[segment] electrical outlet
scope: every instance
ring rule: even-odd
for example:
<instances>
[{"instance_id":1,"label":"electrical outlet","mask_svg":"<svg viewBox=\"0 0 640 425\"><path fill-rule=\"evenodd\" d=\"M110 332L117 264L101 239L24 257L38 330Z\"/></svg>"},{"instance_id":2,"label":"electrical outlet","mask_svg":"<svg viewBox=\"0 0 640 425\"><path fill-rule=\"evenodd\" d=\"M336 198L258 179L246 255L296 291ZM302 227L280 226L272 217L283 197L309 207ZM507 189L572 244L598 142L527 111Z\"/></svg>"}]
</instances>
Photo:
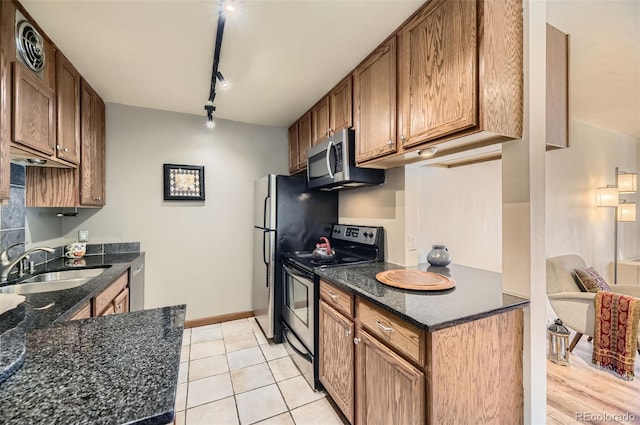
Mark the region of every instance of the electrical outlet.
<instances>
[{"instance_id":1,"label":"electrical outlet","mask_svg":"<svg viewBox=\"0 0 640 425\"><path fill-rule=\"evenodd\" d=\"M415 235L410 234L408 235L407 236L407 247L409 251L415 251L416 249L416 240Z\"/></svg>"},{"instance_id":2,"label":"electrical outlet","mask_svg":"<svg viewBox=\"0 0 640 425\"><path fill-rule=\"evenodd\" d=\"M88 230L79 230L78 233L78 241L81 242L88 242L89 232Z\"/></svg>"}]
</instances>

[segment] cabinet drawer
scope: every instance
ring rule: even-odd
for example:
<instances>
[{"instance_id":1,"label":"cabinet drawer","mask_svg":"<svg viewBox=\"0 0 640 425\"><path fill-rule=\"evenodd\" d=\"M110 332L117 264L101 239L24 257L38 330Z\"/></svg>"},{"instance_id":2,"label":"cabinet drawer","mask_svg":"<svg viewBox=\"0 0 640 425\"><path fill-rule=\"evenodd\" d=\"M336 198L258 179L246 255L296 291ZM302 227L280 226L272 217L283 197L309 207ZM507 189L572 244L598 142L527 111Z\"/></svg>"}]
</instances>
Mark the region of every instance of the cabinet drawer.
<instances>
[{"instance_id":1,"label":"cabinet drawer","mask_svg":"<svg viewBox=\"0 0 640 425\"><path fill-rule=\"evenodd\" d=\"M94 306L93 315L96 316L100 315L103 311L116 297L128 284L128 279L127 272L124 272L121 276L116 279L111 285L100 294L95 297L94 302Z\"/></svg>"},{"instance_id":2,"label":"cabinet drawer","mask_svg":"<svg viewBox=\"0 0 640 425\"><path fill-rule=\"evenodd\" d=\"M330 306L352 318L354 316L353 299L353 295L343 290L339 289L323 280L320 280L320 295Z\"/></svg>"},{"instance_id":3,"label":"cabinet drawer","mask_svg":"<svg viewBox=\"0 0 640 425\"><path fill-rule=\"evenodd\" d=\"M82 307L82 309L75 314L70 320L77 320L89 318L91 317L91 308L90 303L87 303L86 305Z\"/></svg>"},{"instance_id":4,"label":"cabinet drawer","mask_svg":"<svg viewBox=\"0 0 640 425\"><path fill-rule=\"evenodd\" d=\"M425 337L422 331L389 313L357 298L356 305L356 316L362 326L366 327L369 331L400 353L420 364L424 364L425 356Z\"/></svg>"}]
</instances>

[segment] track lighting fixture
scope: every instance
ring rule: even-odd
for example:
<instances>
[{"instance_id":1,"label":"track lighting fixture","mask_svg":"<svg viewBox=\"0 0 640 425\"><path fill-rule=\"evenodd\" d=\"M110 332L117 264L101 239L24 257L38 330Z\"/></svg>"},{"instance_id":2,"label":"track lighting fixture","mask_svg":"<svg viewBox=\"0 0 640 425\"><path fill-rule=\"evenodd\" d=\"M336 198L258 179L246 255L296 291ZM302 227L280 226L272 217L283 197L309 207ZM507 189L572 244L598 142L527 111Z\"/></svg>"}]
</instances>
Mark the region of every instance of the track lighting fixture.
<instances>
[{"instance_id":1,"label":"track lighting fixture","mask_svg":"<svg viewBox=\"0 0 640 425\"><path fill-rule=\"evenodd\" d=\"M219 64L221 47L225 24L225 12L234 12L237 8L236 0L225 0L220 3L216 33L215 45L211 78L209 98L204 107L207 115L207 127L211 129L215 127L215 123L213 117L213 113L216 109L213 103L216 95L216 84L219 80L221 88L225 89L230 86L229 82L225 80L222 74L218 69Z\"/></svg>"},{"instance_id":2,"label":"track lighting fixture","mask_svg":"<svg viewBox=\"0 0 640 425\"><path fill-rule=\"evenodd\" d=\"M225 12L232 13L236 11L237 9L236 1L234 0L224 0L222 4L223 7Z\"/></svg>"},{"instance_id":3,"label":"track lighting fixture","mask_svg":"<svg viewBox=\"0 0 640 425\"><path fill-rule=\"evenodd\" d=\"M230 87L230 82L224 78L222 74L219 72L218 71L216 76L219 82L220 82L220 86L222 89L226 89Z\"/></svg>"}]
</instances>

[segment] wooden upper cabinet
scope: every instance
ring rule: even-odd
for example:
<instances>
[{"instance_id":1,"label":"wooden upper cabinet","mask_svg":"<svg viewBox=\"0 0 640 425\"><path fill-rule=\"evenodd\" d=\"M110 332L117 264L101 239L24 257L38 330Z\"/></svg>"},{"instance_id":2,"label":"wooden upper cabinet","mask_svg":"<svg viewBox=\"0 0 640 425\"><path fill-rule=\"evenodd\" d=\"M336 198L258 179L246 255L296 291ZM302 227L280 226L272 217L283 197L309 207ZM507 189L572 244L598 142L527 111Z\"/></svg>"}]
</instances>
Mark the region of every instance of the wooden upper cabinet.
<instances>
[{"instance_id":1,"label":"wooden upper cabinet","mask_svg":"<svg viewBox=\"0 0 640 425\"><path fill-rule=\"evenodd\" d=\"M394 37L378 48L361 64L357 67L354 73L354 104L356 139L356 161L359 163L385 155L396 151L396 38Z\"/></svg>"},{"instance_id":2,"label":"wooden upper cabinet","mask_svg":"<svg viewBox=\"0 0 640 425\"><path fill-rule=\"evenodd\" d=\"M294 174L299 171L298 168L298 156L298 121L289 127L288 132L289 158L289 170L290 174Z\"/></svg>"},{"instance_id":3,"label":"wooden upper cabinet","mask_svg":"<svg viewBox=\"0 0 640 425\"><path fill-rule=\"evenodd\" d=\"M339 130L352 127L353 117L353 100L352 77L349 75L341 81L324 97L312 107L311 112L312 134L312 145L316 144L323 139L332 135Z\"/></svg>"},{"instance_id":4,"label":"wooden upper cabinet","mask_svg":"<svg viewBox=\"0 0 640 425\"><path fill-rule=\"evenodd\" d=\"M330 101L328 96L326 96L311 108L312 123L312 145L316 144L323 139L329 136L330 120L330 115L329 111L330 107Z\"/></svg>"},{"instance_id":5,"label":"wooden upper cabinet","mask_svg":"<svg viewBox=\"0 0 640 425\"><path fill-rule=\"evenodd\" d=\"M310 110L298 120L298 170L303 170L307 168L307 151L312 145L312 115Z\"/></svg>"},{"instance_id":6,"label":"wooden upper cabinet","mask_svg":"<svg viewBox=\"0 0 640 425\"><path fill-rule=\"evenodd\" d=\"M55 95L53 90L45 85L39 77L25 66L18 62L13 63L13 119L12 134L14 142L35 150L47 156L53 156L55 152L56 141L55 126Z\"/></svg>"},{"instance_id":7,"label":"wooden upper cabinet","mask_svg":"<svg viewBox=\"0 0 640 425\"><path fill-rule=\"evenodd\" d=\"M57 144L56 148L58 158L78 165L80 159L80 74L65 56L58 50L57 57L56 91L57 99Z\"/></svg>"},{"instance_id":8,"label":"wooden upper cabinet","mask_svg":"<svg viewBox=\"0 0 640 425\"><path fill-rule=\"evenodd\" d=\"M403 146L412 146L477 125L478 109L477 87L478 83L478 51L476 35L477 5L476 1L460 0L433 0L400 31L400 103L399 116L400 126L399 137Z\"/></svg>"},{"instance_id":9,"label":"wooden upper cabinet","mask_svg":"<svg viewBox=\"0 0 640 425\"><path fill-rule=\"evenodd\" d=\"M547 47L546 53L546 142L548 148L565 148L569 146L568 139L568 35L547 23L546 38Z\"/></svg>"},{"instance_id":10,"label":"wooden upper cabinet","mask_svg":"<svg viewBox=\"0 0 640 425\"><path fill-rule=\"evenodd\" d=\"M82 79L81 84L81 156L80 179L80 205L87 206L105 206L105 110L104 103L94 90Z\"/></svg>"},{"instance_id":11,"label":"wooden upper cabinet","mask_svg":"<svg viewBox=\"0 0 640 425\"><path fill-rule=\"evenodd\" d=\"M342 129L352 127L353 115L353 109L352 105L353 101L352 76L349 75L341 81L329 94L329 113L330 117L329 124L329 131L331 135Z\"/></svg>"}]
</instances>

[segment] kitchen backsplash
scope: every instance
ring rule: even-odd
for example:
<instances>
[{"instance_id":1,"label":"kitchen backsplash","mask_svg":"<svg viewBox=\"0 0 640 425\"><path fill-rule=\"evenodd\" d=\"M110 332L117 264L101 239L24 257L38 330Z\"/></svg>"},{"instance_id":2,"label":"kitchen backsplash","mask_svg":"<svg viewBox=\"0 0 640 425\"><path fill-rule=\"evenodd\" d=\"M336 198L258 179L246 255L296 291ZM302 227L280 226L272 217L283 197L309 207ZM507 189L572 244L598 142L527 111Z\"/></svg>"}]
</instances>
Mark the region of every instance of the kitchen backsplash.
<instances>
[{"instance_id":1,"label":"kitchen backsplash","mask_svg":"<svg viewBox=\"0 0 640 425\"><path fill-rule=\"evenodd\" d=\"M25 241L26 223L25 188L26 173L25 166L15 164L11 163L10 198L7 204L0 206L0 245L3 249L17 243ZM12 249L8 254L15 255L24 251L24 246L19 246Z\"/></svg>"},{"instance_id":2,"label":"kitchen backsplash","mask_svg":"<svg viewBox=\"0 0 640 425\"><path fill-rule=\"evenodd\" d=\"M11 163L10 198L8 203L0 206L0 250L20 242L26 242L26 198L25 194L26 166ZM124 242L122 243L87 244L86 255L95 255L140 252L140 242ZM31 254L29 260L39 264L63 256L65 246L57 246L54 253L50 254L42 251ZM9 253L11 258L25 251L24 244L11 249Z\"/></svg>"}]
</instances>

